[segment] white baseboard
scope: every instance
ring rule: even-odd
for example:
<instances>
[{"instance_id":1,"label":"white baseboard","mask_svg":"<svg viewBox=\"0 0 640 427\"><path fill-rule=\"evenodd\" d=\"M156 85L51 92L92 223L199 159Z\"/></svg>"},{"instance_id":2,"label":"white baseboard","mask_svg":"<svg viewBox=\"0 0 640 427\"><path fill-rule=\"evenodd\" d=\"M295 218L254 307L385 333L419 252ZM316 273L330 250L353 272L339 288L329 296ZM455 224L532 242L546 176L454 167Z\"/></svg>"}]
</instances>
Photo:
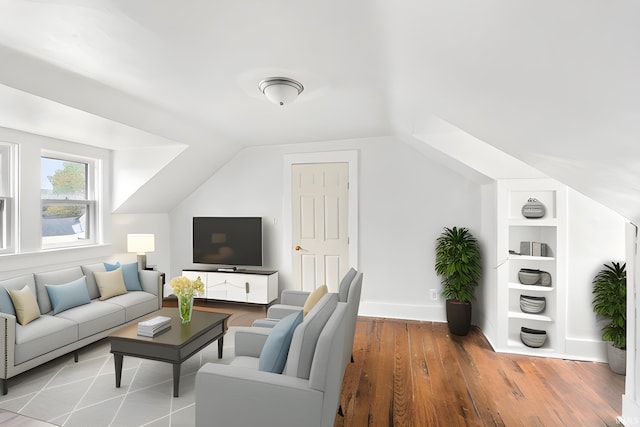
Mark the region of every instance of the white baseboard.
<instances>
[{"instance_id":1,"label":"white baseboard","mask_svg":"<svg viewBox=\"0 0 640 427\"><path fill-rule=\"evenodd\" d=\"M618 417L618 422L625 427L636 427L640 426L640 402L637 402L627 397L627 395L622 395L622 416Z\"/></svg>"},{"instance_id":2,"label":"white baseboard","mask_svg":"<svg viewBox=\"0 0 640 427\"><path fill-rule=\"evenodd\" d=\"M564 353L566 354L568 359L601 362L607 363L606 344L600 340L568 338L565 341L565 349Z\"/></svg>"},{"instance_id":3,"label":"white baseboard","mask_svg":"<svg viewBox=\"0 0 640 427\"><path fill-rule=\"evenodd\" d=\"M446 315L444 306L432 306L418 305L396 304L365 301L361 301L359 308L358 315L368 317L392 318L397 319L442 322L446 322Z\"/></svg>"}]
</instances>

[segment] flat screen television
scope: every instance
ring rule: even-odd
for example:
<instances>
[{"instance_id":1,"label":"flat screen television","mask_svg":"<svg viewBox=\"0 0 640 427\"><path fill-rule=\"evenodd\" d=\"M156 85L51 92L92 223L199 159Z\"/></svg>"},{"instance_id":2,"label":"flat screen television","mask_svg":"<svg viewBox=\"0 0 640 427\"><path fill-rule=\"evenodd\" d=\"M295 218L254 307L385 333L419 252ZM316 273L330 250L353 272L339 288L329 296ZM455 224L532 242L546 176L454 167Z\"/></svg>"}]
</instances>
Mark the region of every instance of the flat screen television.
<instances>
[{"instance_id":1,"label":"flat screen television","mask_svg":"<svg viewBox=\"0 0 640 427\"><path fill-rule=\"evenodd\" d=\"M262 266L262 217L193 217L193 264L209 264L229 266Z\"/></svg>"}]
</instances>

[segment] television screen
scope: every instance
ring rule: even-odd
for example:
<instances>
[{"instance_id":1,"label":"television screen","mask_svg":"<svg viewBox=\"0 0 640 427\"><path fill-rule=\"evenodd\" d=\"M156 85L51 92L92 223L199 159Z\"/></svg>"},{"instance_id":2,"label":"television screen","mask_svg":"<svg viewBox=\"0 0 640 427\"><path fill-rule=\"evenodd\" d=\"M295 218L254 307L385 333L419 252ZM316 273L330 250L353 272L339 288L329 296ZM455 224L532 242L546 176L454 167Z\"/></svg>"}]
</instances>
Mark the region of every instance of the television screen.
<instances>
[{"instance_id":1,"label":"television screen","mask_svg":"<svg viewBox=\"0 0 640 427\"><path fill-rule=\"evenodd\" d=\"M193 263L206 264L215 264L233 266L262 266L262 217L193 217Z\"/></svg>"}]
</instances>

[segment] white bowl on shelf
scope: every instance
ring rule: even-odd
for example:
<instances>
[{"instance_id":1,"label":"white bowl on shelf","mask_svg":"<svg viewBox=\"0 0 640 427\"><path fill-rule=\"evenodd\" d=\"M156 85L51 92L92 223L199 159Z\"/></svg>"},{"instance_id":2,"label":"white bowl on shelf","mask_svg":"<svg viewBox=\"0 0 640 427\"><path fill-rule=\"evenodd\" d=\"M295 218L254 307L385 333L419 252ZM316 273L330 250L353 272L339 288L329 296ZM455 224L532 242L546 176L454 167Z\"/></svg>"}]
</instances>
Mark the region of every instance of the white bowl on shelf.
<instances>
[{"instance_id":1,"label":"white bowl on shelf","mask_svg":"<svg viewBox=\"0 0 640 427\"><path fill-rule=\"evenodd\" d=\"M522 312L530 314L539 314L545 311L546 305L546 298L544 297L525 295L520 295L520 308Z\"/></svg>"},{"instance_id":2,"label":"white bowl on shelf","mask_svg":"<svg viewBox=\"0 0 640 427\"><path fill-rule=\"evenodd\" d=\"M521 327L520 336L521 340L526 346L534 348L538 348L543 346L546 340L547 335L546 331L524 327Z\"/></svg>"},{"instance_id":3,"label":"white bowl on shelf","mask_svg":"<svg viewBox=\"0 0 640 427\"><path fill-rule=\"evenodd\" d=\"M541 275L540 270L528 269L522 268L518 273L518 279L522 284L527 285L536 285L540 281Z\"/></svg>"}]
</instances>

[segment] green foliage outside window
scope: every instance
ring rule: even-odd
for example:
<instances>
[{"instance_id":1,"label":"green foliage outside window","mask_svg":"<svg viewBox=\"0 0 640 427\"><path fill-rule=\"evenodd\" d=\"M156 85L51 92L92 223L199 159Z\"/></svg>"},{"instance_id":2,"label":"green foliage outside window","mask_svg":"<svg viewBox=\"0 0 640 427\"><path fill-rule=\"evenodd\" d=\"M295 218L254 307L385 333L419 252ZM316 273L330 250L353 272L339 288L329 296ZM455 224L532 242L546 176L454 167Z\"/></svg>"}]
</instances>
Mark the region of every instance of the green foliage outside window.
<instances>
[{"instance_id":1,"label":"green foliage outside window","mask_svg":"<svg viewBox=\"0 0 640 427\"><path fill-rule=\"evenodd\" d=\"M73 162L63 162L63 167L47 178L52 185L52 195L51 199L62 200L86 200L86 164ZM56 217L60 218L75 217L79 217L83 215L86 209L85 205L49 205L43 207L42 216L48 218Z\"/></svg>"},{"instance_id":2,"label":"green foliage outside window","mask_svg":"<svg viewBox=\"0 0 640 427\"><path fill-rule=\"evenodd\" d=\"M81 163L67 162L63 162L63 169L58 169L53 175L48 177L48 178L52 185L54 194L59 195L66 195L70 198L77 198L77 195L82 195L82 198L86 198L86 165Z\"/></svg>"}]
</instances>

